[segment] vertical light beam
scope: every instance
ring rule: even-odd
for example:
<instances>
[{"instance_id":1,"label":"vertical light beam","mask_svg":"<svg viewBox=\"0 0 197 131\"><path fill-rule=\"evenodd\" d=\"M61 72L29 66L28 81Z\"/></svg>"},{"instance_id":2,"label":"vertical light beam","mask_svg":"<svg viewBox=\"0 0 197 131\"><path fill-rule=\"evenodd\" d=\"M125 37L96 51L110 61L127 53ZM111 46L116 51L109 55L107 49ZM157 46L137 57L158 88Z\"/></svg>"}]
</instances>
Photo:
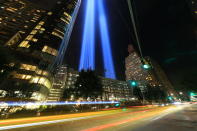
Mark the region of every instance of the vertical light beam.
<instances>
[{"instance_id":1,"label":"vertical light beam","mask_svg":"<svg viewBox=\"0 0 197 131\"><path fill-rule=\"evenodd\" d=\"M89 69L94 70L95 68L95 0L87 0L87 3L85 17L85 22L83 34L82 47L81 51L80 62L79 69L80 71L84 69L84 70L88 70Z\"/></svg>"},{"instance_id":2,"label":"vertical light beam","mask_svg":"<svg viewBox=\"0 0 197 131\"><path fill-rule=\"evenodd\" d=\"M99 21L100 29L100 33L102 45L103 58L104 62L105 73L105 77L113 79L116 79L114 68L114 66L112 56L111 47L110 42L109 35L105 13L103 2L103 0L97 0L98 2Z\"/></svg>"}]
</instances>

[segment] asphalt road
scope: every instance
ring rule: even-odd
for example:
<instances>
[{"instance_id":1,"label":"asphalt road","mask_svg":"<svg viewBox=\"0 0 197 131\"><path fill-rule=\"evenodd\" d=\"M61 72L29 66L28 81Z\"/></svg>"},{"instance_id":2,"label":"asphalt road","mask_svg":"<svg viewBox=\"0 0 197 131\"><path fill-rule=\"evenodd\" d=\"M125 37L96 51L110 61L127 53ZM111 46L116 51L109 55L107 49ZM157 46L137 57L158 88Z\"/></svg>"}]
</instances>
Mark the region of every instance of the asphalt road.
<instances>
[{"instance_id":1,"label":"asphalt road","mask_svg":"<svg viewBox=\"0 0 197 131\"><path fill-rule=\"evenodd\" d=\"M166 116L156 118L153 122L147 123L131 131L197 131L197 104L186 107L171 114L165 115ZM130 131L129 126L125 128L120 131Z\"/></svg>"},{"instance_id":2,"label":"asphalt road","mask_svg":"<svg viewBox=\"0 0 197 131\"><path fill-rule=\"evenodd\" d=\"M117 110L97 112L85 113L66 115L46 117L39 117L24 119L20 119L8 120L0 121L0 130L6 129L10 129L12 131L95 131L99 130L108 131L197 131L197 105L182 105L178 106L173 106L153 108L149 109L145 108L141 109L131 109Z\"/></svg>"}]
</instances>

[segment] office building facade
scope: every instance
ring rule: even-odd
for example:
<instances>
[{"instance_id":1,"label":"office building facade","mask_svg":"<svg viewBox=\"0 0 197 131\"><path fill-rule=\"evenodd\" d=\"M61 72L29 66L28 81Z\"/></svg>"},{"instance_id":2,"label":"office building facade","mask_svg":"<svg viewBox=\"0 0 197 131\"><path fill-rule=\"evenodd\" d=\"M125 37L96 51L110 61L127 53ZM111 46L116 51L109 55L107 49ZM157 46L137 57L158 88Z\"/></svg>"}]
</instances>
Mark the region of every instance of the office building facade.
<instances>
[{"instance_id":1,"label":"office building facade","mask_svg":"<svg viewBox=\"0 0 197 131\"><path fill-rule=\"evenodd\" d=\"M19 92L20 95L15 95L10 97L22 97L29 98L35 100L41 101L45 101L47 98L53 83L53 71L55 71L50 68L54 63L58 56L62 56L61 48L65 49L67 47L61 47L69 42L61 44L65 39L69 39L74 23L73 15L75 12L75 18L79 7L79 2L76 0L62 0L58 1L52 10L45 13L38 20L33 28L29 28L29 31L26 33L25 31L25 37L21 37L22 39L14 45L11 48L15 55L15 60L9 63L16 68L12 71L8 77L7 81L4 82L1 86L4 90L8 90L15 94L15 93ZM20 39L20 35L15 35L18 36ZM26 89L22 88L26 86Z\"/></svg>"}]
</instances>

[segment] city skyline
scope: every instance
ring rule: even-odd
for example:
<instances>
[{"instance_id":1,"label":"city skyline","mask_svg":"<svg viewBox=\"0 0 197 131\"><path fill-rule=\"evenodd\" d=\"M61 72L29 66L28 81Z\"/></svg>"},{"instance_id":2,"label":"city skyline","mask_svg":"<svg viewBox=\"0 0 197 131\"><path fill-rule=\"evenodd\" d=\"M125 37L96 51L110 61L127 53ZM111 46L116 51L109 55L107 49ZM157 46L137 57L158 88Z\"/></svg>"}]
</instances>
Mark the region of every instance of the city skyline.
<instances>
[{"instance_id":1,"label":"city skyline","mask_svg":"<svg viewBox=\"0 0 197 131\"><path fill-rule=\"evenodd\" d=\"M192 28L194 25L194 21L191 14L192 13L189 6L192 3L187 4L182 0L178 2L172 2L168 1L162 2L152 0L147 3L145 0L140 0L135 2L139 24L140 36L142 39L142 45L143 51L145 55L150 56L157 60L164 68L167 73L172 79L178 75L176 72L174 72L175 76L171 72L175 70L181 70L182 66L180 69L174 67L172 63L178 63L175 65L185 64L185 67L192 66L196 65L196 60L188 59L188 61L184 63L182 62L182 56L187 57L188 58L191 52L191 49L195 50L196 49L194 37L195 37L193 33L191 33L193 29ZM110 23L109 30L111 34L110 35L113 39L111 40L112 44L113 54L115 54L113 59L116 59L115 64L115 69L117 73L118 79L124 79L125 76L121 74L124 72L124 58L129 55L126 52L128 44L132 44L136 45L136 43L133 39L132 30L132 26L130 23L130 19L126 2L122 1L115 0L115 1L106 0L105 3L107 7L107 15ZM85 0L82 4L76 26L74 28L74 32L71 38L71 43L68 49L68 53L66 54L67 64L71 65L77 70L78 59L80 50L76 48L79 47L81 43L74 37L79 37L82 33L82 25L84 10L85 4L84 6ZM50 2L45 0L39 0L39 5L50 9L56 0ZM102 60L97 60L96 64L101 72L103 63ZM184 53L182 48L185 42L188 43L188 41L190 46L186 47L187 52ZM176 50L172 47L170 53L166 50L170 45L179 47ZM172 11L167 9L172 9L175 14L169 12ZM99 38L97 38L96 43L100 42ZM97 51L96 54L101 54L101 51ZM74 58L70 61L69 56L71 56ZM73 52L75 52L75 56L70 55ZM154 11L153 8L157 9L159 11ZM97 58L101 58L101 55L98 55ZM162 5L167 5L164 9ZM102 47L97 46L98 50ZM37 0L31 0L37 3ZM180 31L176 32L177 29L180 29ZM171 25L167 24L171 21ZM187 32L183 30L187 28ZM181 51L183 55L180 57ZM114 26L117 28L110 28ZM188 37L181 37L184 35ZM141 6L140 3L144 3ZM50 6L44 6L48 4ZM163 8L157 8L161 6ZM178 46L179 43L182 46ZM155 19L158 20L156 23ZM175 53L178 51L179 53Z\"/></svg>"},{"instance_id":2,"label":"city skyline","mask_svg":"<svg viewBox=\"0 0 197 131\"><path fill-rule=\"evenodd\" d=\"M189 131L197 130L196 124L197 118L197 67L197 0L167 0L163 1L153 0L45 0L0 0L0 130L8 130L41 131L45 130L54 131L64 130L75 131L124 131L159 131L174 131L178 130Z\"/></svg>"}]
</instances>

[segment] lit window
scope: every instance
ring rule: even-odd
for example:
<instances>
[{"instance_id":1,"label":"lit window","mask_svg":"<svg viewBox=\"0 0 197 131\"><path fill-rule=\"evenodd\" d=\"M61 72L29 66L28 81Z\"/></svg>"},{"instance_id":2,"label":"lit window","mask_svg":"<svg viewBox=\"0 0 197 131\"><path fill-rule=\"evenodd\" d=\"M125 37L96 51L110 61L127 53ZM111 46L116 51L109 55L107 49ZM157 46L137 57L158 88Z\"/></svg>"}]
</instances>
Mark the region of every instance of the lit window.
<instances>
[{"instance_id":1,"label":"lit window","mask_svg":"<svg viewBox=\"0 0 197 131\"><path fill-rule=\"evenodd\" d=\"M48 12L48 15L52 15L53 13L52 12Z\"/></svg>"},{"instance_id":2,"label":"lit window","mask_svg":"<svg viewBox=\"0 0 197 131\"><path fill-rule=\"evenodd\" d=\"M68 17L69 19L69 21L72 17L66 12L64 12L64 15Z\"/></svg>"},{"instance_id":3,"label":"lit window","mask_svg":"<svg viewBox=\"0 0 197 131\"><path fill-rule=\"evenodd\" d=\"M31 20L29 21L36 22L35 20Z\"/></svg>"},{"instance_id":4,"label":"lit window","mask_svg":"<svg viewBox=\"0 0 197 131\"><path fill-rule=\"evenodd\" d=\"M56 36L62 39L63 39L63 36L62 36L55 32L52 32L52 35Z\"/></svg>"},{"instance_id":5,"label":"lit window","mask_svg":"<svg viewBox=\"0 0 197 131\"><path fill-rule=\"evenodd\" d=\"M42 49L42 51L52 55L55 56L57 56L58 52L57 50L47 46L43 46L45 47Z\"/></svg>"},{"instance_id":6,"label":"lit window","mask_svg":"<svg viewBox=\"0 0 197 131\"><path fill-rule=\"evenodd\" d=\"M29 34L34 35L39 31L35 30L34 30Z\"/></svg>"},{"instance_id":7,"label":"lit window","mask_svg":"<svg viewBox=\"0 0 197 131\"><path fill-rule=\"evenodd\" d=\"M28 75L27 74L26 79L31 79L32 76Z\"/></svg>"},{"instance_id":8,"label":"lit window","mask_svg":"<svg viewBox=\"0 0 197 131\"><path fill-rule=\"evenodd\" d=\"M40 75L42 74L42 70L37 70L36 73Z\"/></svg>"},{"instance_id":9,"label":"lit window","mask_svg":"<svg viewBox=\"0 0 197 131\"><path fill-rule=\"evenodd\" d=\"M37 67L32 65L25 64L21 64L20 70L21 69L32 71L36 71Z\"/></svg>"},{"instance_id":10,"label":"lit window","mask_svg":"<svg viewBox=\"0 0 197 131\"><path fill-rule=\"evenodd\" d=\"M39 79L39 77L34 77L31 81L31 83L38 83Z\"/></svg>"},{"instance_id":11,"label":"lit window","mask_svg":"<svg viewBox=\"0 0 197 131\"><path fill-rule=\"evenodd\" d=\"M38 25L34 28L37 29L39 30L41 27L41 25Z\"/></svg>"},{"instance_id":12,"label":"lit window","mask_svg":"<svg viewBox=\"0 0 197 131\"><path fill-rule=\"evenodd\" d=\"M28 35L26 38L26 40L30 40L28 41L32 40L33 36L34 35Z\"/></svg>"},{"instance_id":13,"label":"lit window","mask_svg":"<svg viewBox=\"0 0 197 131\"><path fill-rule=\"evenodd\" d=\"M15 74L14 73L13 78L27 80L29 80L33 77L31 75L19 74Z\"/></svg>"},{"instance_id":14,"label":"lit window","mask_svg":"<svg viewBox=\"0 0 197 131\"><path fill-rule=\"evenodd\" d=\"M47 76L50 74L46 71L41 70L37 70L36 73L40 75Z\"/></svg>"},{"instance_id":15,"label":"lit window","mask_svg":"<svg viewBox=\"0 0 197 131\"><path fill-rule=\"evenodd\" d=\"M40 21L39 23L40 25L44 25L45 22L44 21Z\"/></svg>"},{"instance_id":16,"label":"lit window","mask_svg":"<svg viewBox=\"0 0 197 131\"><path fill-rule=\"evenodd\" d=\"M28 41L24 41L20 43L19 47L29 48L31 46L27 43L30 43Z\"/></svg>"},{"instance_id":17,"label":"lit window","mask_svg":"<svg viewBox=\"0 0 197 131\"><path fill-rule=\"evenodd\" d=\"M45 31L45 28L42 28L39 30L44 31Z\"/></svg>"},{"instance_id":18,"label":"lit window","mask_svg":"<svg viewBox=\"0 0 197 131\"><path fill-rule=\"evenodd\" d=\"M30 82L32 83L39 84L40 84L48 88L49 90L51 88L51 84L49 80L47 78L43 77L37 77L39 76L33 78L33 80L32 78Z\"/></svg>"},{"instance_id":19,"label":"lit window","mask_svg":"<svg viewBox=\"0 0 197 131\"><path fill-rule=\"evenodd\" d=\"M42 75L47 76L50 74L46 71L43 71Z\"/></svg>"},{"instance_id":20,"label":"lit window","mask_svg":"<svg viewBox=\"0 0 197 131\"><path fill-rule=\"evenodd\" d=\"M14 67L15 63L10 63L9 65L10 67Z\"/></svg>"},{"instance_id":21,"label":"lit window","mask_svg":"<svg viewBox=\"0 0 197 131\"><path fill-rule=\"evenodd\" d=\"M39 40L35 38L32 39L33 42L37 42Z\"/></svg>"},{"instance_id":22,"label":"lit window","mask_svg":"<svg viewBox=\"0 0 197 131\"><path fill-rule=\"evenodd\" d=\"M64 32L60 31L60 30L55 28L54 31L58 33L62 34L62 36L64 36Z\"/></svg>"},{"instance_id":23,"label":"lit window","mask_svg":"<svg viewBox=\"0 0 197 131\"><path fill-rule=\"evenodd\" d=\"M10 8L6 8L6 10L11 12L15 12L17 9L9 7Z\"/></svg>"},{"instance_id":24,"label":"lit window","mask_svg":"<svg viewBox=\"0 0 197 131\"><path fill-rule=\"evenodd\" d=\"M61 17L60 19L67 24L69 24L69 20L68 22L65 18Z\"/></svg>"}]
</instances>

